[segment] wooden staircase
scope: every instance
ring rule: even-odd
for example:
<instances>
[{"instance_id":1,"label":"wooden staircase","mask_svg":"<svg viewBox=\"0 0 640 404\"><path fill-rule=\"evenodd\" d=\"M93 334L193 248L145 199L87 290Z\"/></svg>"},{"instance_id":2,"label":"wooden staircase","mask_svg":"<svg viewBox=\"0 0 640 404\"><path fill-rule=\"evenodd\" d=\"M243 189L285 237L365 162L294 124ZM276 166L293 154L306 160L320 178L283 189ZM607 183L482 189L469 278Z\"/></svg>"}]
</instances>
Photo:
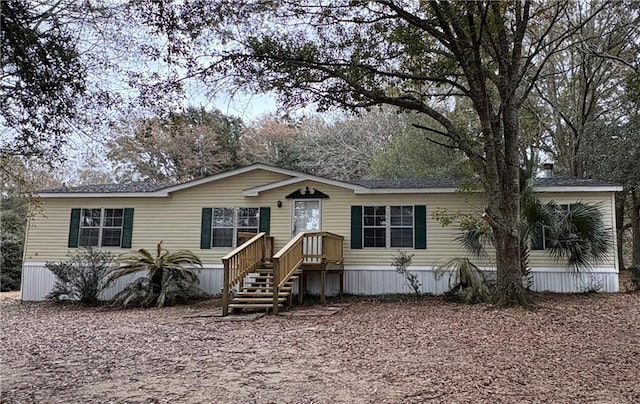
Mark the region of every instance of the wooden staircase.
<instances>
[{"instance_id":1,"label":"wooden staircase","mask_svg":"<svg viewBox=\"0 0 640 404\"><path fill-rule=\"evenodd\" d=\"M274 304L273 273L273 269L272 265L267 264L263 267L258 269L253 273L248 275L239 287L239 291L231 298L228 307L233 311L264 311L273 308ZM277 301L279 308L292 305L292 294L294 285L301 275L301 271L297 270L287 281L283 286L279 288Z\"/></svg>"},{"instance_id":2,"label":"wooden staircase","mask_svg":"<svg viewBox=\"0 0 640 404\"><path fill-rule=\"evenodd\" d=\"M273 255L274 238L262 232L257 234L250 234L244 243L223 257L224 272L222 296L222 313L225 317L231 310L265 310L270 308L274 314L292 304L292 293L294 284L302 277L303 264L308 263L321 266L323 276L326 276L326 264L343 264L343 237L329 232L302 232L297 234L283 247ZM232 295L233 290L238 291Z\"/></svg>"}]
</instances>

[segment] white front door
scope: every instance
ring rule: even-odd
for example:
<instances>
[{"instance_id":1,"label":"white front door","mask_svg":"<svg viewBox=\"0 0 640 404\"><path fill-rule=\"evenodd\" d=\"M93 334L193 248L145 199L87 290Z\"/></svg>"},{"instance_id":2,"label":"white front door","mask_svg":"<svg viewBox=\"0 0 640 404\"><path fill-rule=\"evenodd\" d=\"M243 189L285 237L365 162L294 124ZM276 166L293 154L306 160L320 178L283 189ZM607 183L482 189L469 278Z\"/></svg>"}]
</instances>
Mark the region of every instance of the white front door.
<instances>
[{"instance_id":1,"label":"white front door","mask_svg":"<svg viewBox=\"0 0 640 404\"><path fill-rule=\"evenodd\" d=\"M292 229L292 237L300 232L307 231L312 232L321 230L321 200L307 199L302 200L294 200L293 206Z\"/></svg>"},{"instance_id":2,"label":"white front door","mask_svg":"<svg viewBox=\"0 0 640 404\"><path fill-rule=\"evenodd\" d=\"M304 200L294 200L293 206L292 229L292 237L301 232L313 232L321 230L321 200L306 199ZM319 257L322 253L322 237L306 237L303 241L303 251L306 256L305 263L317 263L321 262Z\"/></svg>"}]
</instances>

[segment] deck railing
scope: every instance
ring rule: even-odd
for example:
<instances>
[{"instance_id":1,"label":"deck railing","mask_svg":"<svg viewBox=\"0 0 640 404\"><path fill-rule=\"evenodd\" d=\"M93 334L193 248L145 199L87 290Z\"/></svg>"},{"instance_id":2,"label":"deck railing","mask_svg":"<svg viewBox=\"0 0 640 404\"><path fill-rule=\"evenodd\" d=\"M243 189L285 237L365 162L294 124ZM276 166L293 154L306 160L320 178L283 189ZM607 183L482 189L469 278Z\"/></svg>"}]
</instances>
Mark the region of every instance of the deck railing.
<instances>
[{"instance_id":1,"label":"deck railing","mask_svg":"<svg viewBox=\"0 0 640 404\"><path fill-rule=\"evenodd\" d=\"M263 232L257 234L229 253L222 258L224 266L223 295L223 316L228 314L229 291L237 284L243 281L248 274L254 271L267 261L269 260L273 246L273 237L268 236Z\"/></svg>"},{"instance_id":2,"label":"deck railing","mask_svg":"<svg viewBox=\"0 0 640 404\"><path fill-rule=\"evenodd\" d=\"M316 263L332 263L339 264L343 262L343 244L344 238L343 236L328 232L307 232L305 235L305 244L303 254L306 262Z\"/></svg>"}]
</instances>

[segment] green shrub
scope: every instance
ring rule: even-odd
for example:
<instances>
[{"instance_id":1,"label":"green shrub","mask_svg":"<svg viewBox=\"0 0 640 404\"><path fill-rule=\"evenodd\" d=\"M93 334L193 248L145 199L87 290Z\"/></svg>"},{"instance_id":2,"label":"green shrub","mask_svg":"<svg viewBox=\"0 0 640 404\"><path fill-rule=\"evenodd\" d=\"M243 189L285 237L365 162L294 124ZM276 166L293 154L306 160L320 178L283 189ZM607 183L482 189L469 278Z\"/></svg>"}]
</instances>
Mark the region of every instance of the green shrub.
<instances>
[{"instance_id":1,"label":"green shrub","mask_svg":"<svg viewBox=\"0 0 640 404\"><path fill-rule=\"evenodd\" d=\"M396 271L404 277L408 285L412 288L416 295L420 295L421 282L419 281L418 276L414 273L410 272L407 268L412 262L413 254L409 254L403 251L398 251L397 255L392 256L392 261L391 265L396 267Z\"/></svg>"},{"instance_id":2,"label":"green shrub","mask_svg":"<svg viewBox=\"0 0 640 404\"><path fill-rule=\"evenodd\" d=\"M636 265L629 268L631 275L631 280L633 287L634 285L635 290L640 290L640 265Z\"/></svg>"},{"instance_id":3,"label":"green shrub","mask_svg":"<svg viewBox=\"0 0 640 404\"><path fill-rule=\"evenodd\" d=\"M9 291L19 290L20 288L22 269L22 243L16 236L9 234L3 234L2 237L0 247L1 252L0 291L4 292Z\"/></svg>"},{"instance_id":4,"label":"green shrub","mask_svg":"<svg viewBox=\"0 0 640 404\"><path fill-rule=\"evenodd\" d=\"M112 253L89 247L82 247L70 256L69 260L61 262L47 262L45 266L57 277L52 290L45 298L57 302L64 301L75 301L88 305L95 305L100 303L100 295L108 285L107 276L114 266Z\"/></svg>"}]
</instances>

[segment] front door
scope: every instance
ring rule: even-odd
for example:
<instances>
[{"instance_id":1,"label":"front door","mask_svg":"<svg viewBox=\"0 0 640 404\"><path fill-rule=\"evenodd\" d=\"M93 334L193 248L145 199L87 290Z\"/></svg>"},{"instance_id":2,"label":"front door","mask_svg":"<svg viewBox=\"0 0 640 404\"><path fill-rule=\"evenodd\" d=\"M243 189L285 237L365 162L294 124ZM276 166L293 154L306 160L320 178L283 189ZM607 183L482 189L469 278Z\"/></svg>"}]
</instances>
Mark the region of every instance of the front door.
<instances>
[{"instance_id":1,"label":"front door","mask_svg":"<svg viewBox=\"0 0 640 404\"><path fill-rule=\"evenodd\" d=\"M292 230L292 237L301 232L315 232L321 230L321 200L308 199L302 200L294 200L293 205ZM303 240L303 250L306 256L305 263L319 263L322 252L321 237L308 237Z\"/></svg>"},{"instance_id":2,"label":"front door","mask_svg":"<svg viewBox=\"0 0 640 404\"><path fill-rule=\"evenodd\" d=\"M294 200L293 207L292 230L292 237L300 232L307 231L312 232L321 230L321 200L307 199L302 200Z\"/></svg>"}]
</instances>

